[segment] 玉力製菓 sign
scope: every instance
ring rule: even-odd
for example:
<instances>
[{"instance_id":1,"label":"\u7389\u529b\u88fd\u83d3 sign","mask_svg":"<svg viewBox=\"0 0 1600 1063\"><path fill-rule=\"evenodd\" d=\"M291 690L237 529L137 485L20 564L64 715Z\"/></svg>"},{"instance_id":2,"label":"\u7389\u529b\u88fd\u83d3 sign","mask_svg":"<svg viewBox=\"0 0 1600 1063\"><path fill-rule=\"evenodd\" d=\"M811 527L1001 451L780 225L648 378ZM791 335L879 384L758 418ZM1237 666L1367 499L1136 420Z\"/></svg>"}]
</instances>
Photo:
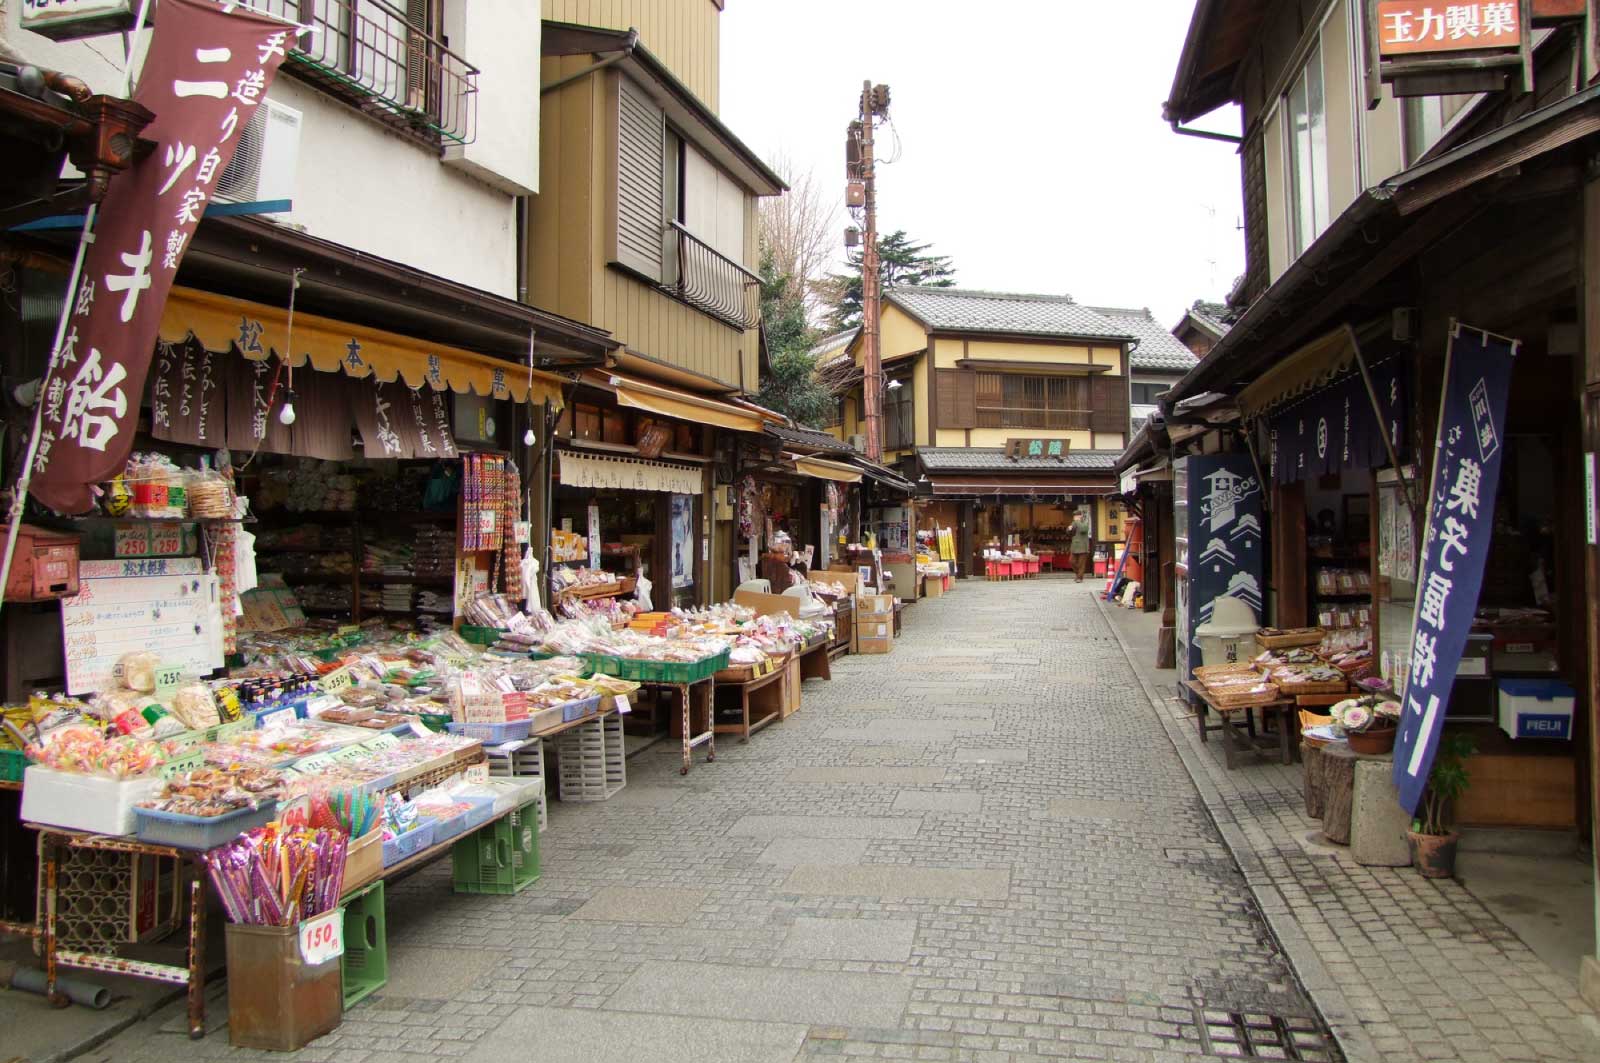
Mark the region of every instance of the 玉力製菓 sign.
<instances>
[{"instance_id":1,"label":"\u7389\u529b\u88fd\u83d3 sign","mask_svg":"<svg viewBox=\"0 0 1600 1063\"><path fill-rule=\"evenodd\" d=\"M1469 50L1517 48L1522 42L1522 15L1518 0L1477 0L1473 2L1446 3L1439 0L1382 0L1377 5L1379 53L1385 56Z\"/></svg>"}]
</instances>

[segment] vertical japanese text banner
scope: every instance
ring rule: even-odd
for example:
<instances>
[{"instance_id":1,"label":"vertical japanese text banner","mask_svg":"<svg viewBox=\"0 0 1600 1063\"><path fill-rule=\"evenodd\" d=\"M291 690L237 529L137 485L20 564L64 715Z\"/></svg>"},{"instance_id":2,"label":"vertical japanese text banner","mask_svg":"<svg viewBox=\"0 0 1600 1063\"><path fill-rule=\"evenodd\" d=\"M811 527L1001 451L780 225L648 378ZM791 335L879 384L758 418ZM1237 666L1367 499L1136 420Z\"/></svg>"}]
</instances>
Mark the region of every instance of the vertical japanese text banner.
<instances>
[{"instance_id":1,"label":"vertical japanese text banner","mask_svg":"<svg viewBox=\"0 0 1600 1063\"><path fill-rule=\"evenodd\" d=\"M1427 524L1420 557L1410 665L1392 773L1404 808L1414 813L1426 787L1450 694L1476 609L1493 529L1496 492L1503 455L1506 406L1516 342L1456 324L1451 333Z\"/></svg>"},{"instance_id":2,"label":"vertical japanese text banner","mask_svg":"<svg viewBox=\"0 0 1600 1063\"><path fill-rule=\"evenodd\" d=\"M128 455L162 313L181 259L243 130L262 100L291 41L292 28L239 7L227 11L214 0L162 0L134 99L157 115L143 134L157 146L112 185L98 211L99 219L76 292L67 293L71 317L60 349L53 353L43 392L43 422L30 491L40 502L62 513L79 513L91 508L91 486L120 472Z\"/></svg>"}]
</instances>

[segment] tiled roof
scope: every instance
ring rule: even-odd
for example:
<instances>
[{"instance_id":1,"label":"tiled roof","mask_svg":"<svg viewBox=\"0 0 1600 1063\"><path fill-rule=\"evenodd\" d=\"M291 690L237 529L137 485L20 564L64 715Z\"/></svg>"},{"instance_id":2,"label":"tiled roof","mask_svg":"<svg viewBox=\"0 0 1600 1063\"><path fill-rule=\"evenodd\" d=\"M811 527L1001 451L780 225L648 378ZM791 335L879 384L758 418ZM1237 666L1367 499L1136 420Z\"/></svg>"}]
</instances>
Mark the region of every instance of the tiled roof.
<instances>
[{"instance_id":1,"label":"tiled roof","mask_svg":"<svg viewBox=\"0 0 1600 1063\"><path fill-rule=\"evenodd\" d=\"M1098 450L1069 450L1064 458L1037 457L1007 458L1004 448L942 448L918 447L916 453L927 471L974 471L981 472L1023 470L1033 471L1048 470L1088 471L1095 472L1111 470L1119 452Z\"/></svg>"},{"instance_id":2,"label":"tiled roof","mask_svg":"<svg viewBox=\"0 0 1600 1063\"><path fill-rule=\"evenodd\" d=\"M852 328L823 337L808 350L818 363L826 361L843 351L853 339L859 330Z\"/></svg>"},{"instance_id":3,"label":"tiled roof","mask_svg":"<svg viewBox=\"0 0 1600 1063\"><path fill-rule=\"evenodd\" d=\"M900 286L885 290L884 298L933 328L942 330L1003 333L1121 340L1130 338L1128 331L1074 301L1068 296L994 292L952 288Z\"/></svg>"},{"instance_id":4,"label":"tiled roof","mask_svg":"<svg viewBox=\"0 0 1600 1063\"><path fill-rule=\"evenodd\" d=\"M788 444L801 446L833 453L851 453L851 448L835 437L815 429L804 427L791 427L768 424L765 429L768 434Z\"/></svg>"},{"instance_id":5,"label":"tiled roof","mask_svg":"<svg viewBox=\"0 0 1600 1063\"><path fill-rule=\"evenodd\" d=\"M1226 303L1208 302L1204 300L1196 300L1186 312L1186 317L1202 328L1211 332L1218 338L1227 333L1233 325L1229 319L1233 312Z\"/></svg>"},{"instance_id":6,"label":"tiled roof","mask_svg":"<svg viewBox=\"0 0 1600 1063\"><path fill-rule=\"evenodd\" d=\"M1169 370L1186 371L1199 361L1195 355L1167 329L1156 320L1148 309L1129 309L1102 307L1088 307L1115 325L1133 334L1138 342L1131 355L1131 367L1135 370Z\"/></svg>"}]
</instances>

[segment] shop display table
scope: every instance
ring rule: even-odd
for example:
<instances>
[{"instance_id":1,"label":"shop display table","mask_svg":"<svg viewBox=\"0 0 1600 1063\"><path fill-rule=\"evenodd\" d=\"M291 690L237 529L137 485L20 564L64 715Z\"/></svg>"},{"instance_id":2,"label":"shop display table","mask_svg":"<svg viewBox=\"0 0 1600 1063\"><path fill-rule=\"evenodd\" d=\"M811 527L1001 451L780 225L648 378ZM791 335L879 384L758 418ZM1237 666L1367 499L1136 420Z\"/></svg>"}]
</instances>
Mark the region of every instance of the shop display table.
<instances>
[{"instance_id":1,"label":"shop display table","mask_svg":"<svg viewBox=\"0 0 1600 1063\"><path fill-rule=\"evenodd\" d=\"M739 734L741 742L747 742L751 734L782 718L783 712L785 669L780 667L763 675L741 681L716 681L712 697L723 691L736 692L740 722L720 724L713 719L711 729L714 734ZM752 719L752 707L759 714Z\"/></svg>"},{"instance_id":2,"label":"shop display table","mask_svg":"<svg viewBox=\"0 0 1600 1063\"><path fill-rule=\"evenodd\" d=\"M807 679L818 678L831 681L830 644L823 640L812 647L801 652L799 656L801 682Z\"/></svg>"},{"instance_id":3,"label":"shop display table","mask_svg":"<svg viewBox=\"0 0 1600 1063\"><path fill-rule=\"evenodd\" d=\"M1198 680L1187 680L1184 684L1202 703L1195 713L1201 741L1206 743L1210 731L1221 731L1223 735L1225 762L1230 771L1237 766L1237 754L1246 753L1266 759L1275 751L1282 764L1292 764L1293 752L1292 734L1297 708L1293 698L1280 698L1264 704L1234 707L1221 707L1216 704L1209 692ZM1264 727L1270 715L1276 715L1276 734L1272 736L1256 736L1254 712L1261 710ZM1206 719L1208 710L1219 717L1217 725L1208 725ZM1245 726L1242 732L1234 717L1243 714Z\"/></svg>"},{"instance_id":4,"label":"shop display table","mask_svg":"<svg viewBox=\"0 0 1600 1063\"><path fill-rule=\"evenodd\" d=\"M681 707L682 764L680 774L687 775L692 765L692 750L703 743L707 748L707 762L715 762L715 715L714 696L715 682L712 676L703 679L684 683L644 680L639 680L641 687L656 691L676 699ZM695 734L694 727L696 717L704 718L705 730ZM783 676L781 671L772 674Z\"/></svg>"}]
</instances>

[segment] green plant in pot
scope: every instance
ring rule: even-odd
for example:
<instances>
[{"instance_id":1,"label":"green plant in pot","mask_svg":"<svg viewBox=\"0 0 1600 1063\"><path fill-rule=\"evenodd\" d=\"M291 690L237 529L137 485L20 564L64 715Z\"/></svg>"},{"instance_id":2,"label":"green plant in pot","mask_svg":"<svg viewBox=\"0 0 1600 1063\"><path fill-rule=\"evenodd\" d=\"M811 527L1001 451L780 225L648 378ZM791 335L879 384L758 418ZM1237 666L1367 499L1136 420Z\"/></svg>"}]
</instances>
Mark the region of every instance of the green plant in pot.
<instances>
[{"instance_id":1,"label":"green plant in pot","mask_svg":"<svg viewBox=\"0 0 1600 1063\"><path fill-rule=\"evenodd\" d=\"M1476 750L1470 737L1461 733L1442 737L1417 816L1413 822L1409 840L1413 863L1424 877L1445 878L1453 875L1458 836L1453 823L1454 804L1467 789L1471 780L1464 763Z\"/></svg>"}]
</instances>

